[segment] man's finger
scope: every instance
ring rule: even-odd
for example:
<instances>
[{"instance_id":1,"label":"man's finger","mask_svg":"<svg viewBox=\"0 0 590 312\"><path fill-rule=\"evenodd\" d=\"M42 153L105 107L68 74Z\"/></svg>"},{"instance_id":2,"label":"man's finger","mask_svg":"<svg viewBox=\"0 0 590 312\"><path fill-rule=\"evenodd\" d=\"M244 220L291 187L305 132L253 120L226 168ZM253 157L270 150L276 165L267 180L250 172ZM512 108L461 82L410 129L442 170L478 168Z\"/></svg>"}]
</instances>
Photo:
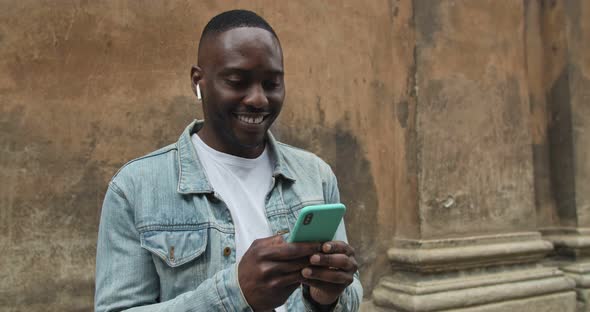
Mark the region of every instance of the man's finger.
<instances>
[{"instance_id":1,"label":"man's finger","mask_svg":"<svg viewBox=\"0 0 590 312\"><path fill-rule=\"evenodd\" d=\"M304 279L301 274L300 271L296 271L288 274L284 274L276 277L272 279L269 283L271 288L282 288L295 285L294 289L295 288L299 287L298 286Z\"/></svg>"},{"instance_id":2,"label":"man's finger","mask_svg":"<svg viewBox=\"0 0 590 312\"><path fill-rule=\"evenodd\" d=\"M304 268L309 266L309 257L304 257L295 260L287 261L266 261L262 267L264 272L262 274L266 276L276 276L294 272L300 272Z\"/></svg>"},{"instance_id":3,"label":"man's finger","mask_svg":"<svg viewBox=\"0 0 590 312\"><path fill-rule=\"evenodd\" d=\"M263 257L263 258L267 259L284 261L287 260L291 260L309 256L320 251L321 249L321 243L286 243L280 245L270 246L261 252Z\"/></svg>"},{"instance_id":4,"label":"man's finger","mask_svg":"<svg viewBox=\"0 0 590 312\"><path fill-rule=\"evenodd\" d=\"M355 272L357 269L357 263L354 257L350 257L344 254L315 254L310 257L310 263L315 266L330 267L335 268L349 272Z\"/></svg>"},{"instance_id":5,"label":"man's finger","mask_svg":"<svg viewBox=\"0 0 590 312\"><path fill-rule=\"evenodd\" d=\"M340 254L345 254L349 256L353 256L355 253L353 248L345 242L341 241L332 241L328 242L325 242L322 246L322 252L331 254L342 253Z\"/></svg>"},{"instance_id":6,"label":"man's finger","mask_svg":"<svg viewBox=\"0 0 590 312\"><path fill-rule=\"evenodd\" d=\"M303 284L320 289L321 289L328 292L335 293L341 293L347 286L347 285L331 283L317 280L304 279L301 284Z\"/></svg>"},{"instance_id":7,"label":"man's finger","mask_svg":"<svg viewBox=\"0 0 590 312\"><path fill-rule=\"evenodd\" d=\"M334 270L326 268L320 267L307 267L302 270L301 273L304 278L308 280L317 280L330 283L337 284L345 285L346 286L352 283L354 278L352 273L338 270Z\"/></svg>"}]
</instances>

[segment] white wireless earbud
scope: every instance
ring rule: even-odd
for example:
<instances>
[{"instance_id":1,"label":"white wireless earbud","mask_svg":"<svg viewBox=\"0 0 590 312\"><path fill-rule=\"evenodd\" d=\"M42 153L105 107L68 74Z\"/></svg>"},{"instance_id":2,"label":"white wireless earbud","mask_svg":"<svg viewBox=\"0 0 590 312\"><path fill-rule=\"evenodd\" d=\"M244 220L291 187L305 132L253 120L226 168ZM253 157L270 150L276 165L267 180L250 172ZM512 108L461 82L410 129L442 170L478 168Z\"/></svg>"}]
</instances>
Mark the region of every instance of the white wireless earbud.
<instances>
[{"instance_id":1,"label":"white wireless earbud","mask_svg":"<svg viewBox=\"0 0 590 312\"><path fill-rule=\"evenodd\" d=\"M199 85L197 83L196 88L197 96L198 100L201 100L202 98Z\"/></svg>"}]
</instances>

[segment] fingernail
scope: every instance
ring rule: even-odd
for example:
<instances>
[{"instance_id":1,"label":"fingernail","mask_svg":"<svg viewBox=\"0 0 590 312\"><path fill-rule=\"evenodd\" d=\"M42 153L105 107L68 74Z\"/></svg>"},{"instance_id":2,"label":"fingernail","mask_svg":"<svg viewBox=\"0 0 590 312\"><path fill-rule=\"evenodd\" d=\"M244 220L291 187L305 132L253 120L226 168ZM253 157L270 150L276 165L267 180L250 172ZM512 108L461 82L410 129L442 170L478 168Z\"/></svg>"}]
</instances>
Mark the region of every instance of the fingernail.
<instances>
[{"instance_id":1,"label":"fingernail","mask_svg":"<svg viewBox=\"0 0 590 312\"><path fill-rule=\"evenodd\" d=\"M312 273L311 269L309 268L304 268L302 271L302 275L305 277L310 277Z\"/></svg>"},{"instance_id":2,"label":"fingernail","mask_svg":"<svg viewBox=\"0 0 590 312\"><path fill-rule=\"evenodd\" d=\"M332 249L332 245L330 244L324 244L324 252L330 252Z\"/></svg>"},{"instance_id":3,"label":"fingernail","mask_svg":"<svg viewBox=\"0 0 590 312\"><path fill-rule=\"evenodd\" d=\"M319 264L320 260L320 256L318 255L314 255L310 258L310 262L313 264Z\"/></svg>"}]
</instances>

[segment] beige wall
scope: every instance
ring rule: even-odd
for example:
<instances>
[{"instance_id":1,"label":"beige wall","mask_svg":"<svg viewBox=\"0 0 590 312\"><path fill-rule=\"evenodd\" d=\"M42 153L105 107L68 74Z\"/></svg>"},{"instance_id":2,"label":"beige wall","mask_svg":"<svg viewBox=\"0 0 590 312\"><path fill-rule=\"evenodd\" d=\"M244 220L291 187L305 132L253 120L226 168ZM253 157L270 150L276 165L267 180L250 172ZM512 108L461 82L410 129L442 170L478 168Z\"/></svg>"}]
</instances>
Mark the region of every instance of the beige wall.
<instances>
[{"instance_id":1,"label":"beige wall","mask_svg":"<svg viewBox=\"0 0 590 312\"><path fill-rule=\"evenodd\" d=\"M590 156L587 129L590 76L590 4L586 1L430 1L426 0L316 1L82 1L0 0L0 259L0 311L86 311L92 306L95 248L100 208L108 180L123 163L174 141L188 122L203 115L190 89L189 68L196 60L197 41L204 24L215 14L231 8L247 8L262 14L274 27L282 41L285 59L287 94L284 110L273 131L281 140L315 152L331 164L339 179L342 200L350 208L346 216L350 242L357 250L366 297L381 277L391 272L386 253L395 238L423 239L535 230L535 219L540 227L588 224L589 215L567 206L570 199L589 207L590 166L581 160ZM573 110L572 142L550 138L567 128L554 121L555 111ZM574 169L566 160L576 158L577 185L573 185ZM556 104L571 99L571 107L565 108ZM563 147L570 153L551 155ZM452 209L443 209L452 198Z\"/></svg>"},{"instance_id":2,"label":"beige wall","mask_svg":"<svg viewBox=\"0 0 590 312\"><path fill-rule=\"evenodd\" d=\"M224 10L238 7L252 9L266 17L279 34L284 49L287 90L286 105L274 132L283 140L315 152L331 163L338 177L343 200L349 208L347 216L350 241L358 251L362 277L368 294L377 277L389 268L384 251L394 233L391 223L400 200L394 191L396 180L395 162L403 152L397 137L399 126L408 123L395 112L407 110L405 95L412 52L408 47L404 30L410 15L409 5L383 1L358 2L298 1L280 2L270 1L161 1L36 1L0 2L0 177L2 184L0 191L0 306L42 311L84 310L92 304L95 244L100 207L108 180L126 161L174 141L188 122L202 115L189 85L189 68L196 60L196 49L200 31L209 18Z\"/></svg>"},{"instance_id":3,"label":"beige wall","mask_svg":"<svg viewBox=\"0 0 590 312\"><path fill-rule=\"evenodd\" d=\"M415 20L419 43L416 55L418 96L417 111L417 144L421 149L417 156L420 194L419 209L423 217L419 238L427 239L496 233L534 230L536 226L533 201L531 150L522 148L530 143L530 132L527 125L529 110L525 60L523 3L518 1L422 1L415 1Z\"/></svg>"},{"instance_id":4,"label":"beige wall","mask_svg":"<svg viewBox=\"0 0 590 312\"><path fill-rule=\"evenodd\" d=\"M590 168L588 160L590 155L590 136L587 130L590 124L590 57L590 1L532 1L528 3L526 16L527 30L526 44L529 93L533 155L535 172L535 199L537 210L538 227L542 229L584 227L590 226Z\"/></svg>"}]
</instances>

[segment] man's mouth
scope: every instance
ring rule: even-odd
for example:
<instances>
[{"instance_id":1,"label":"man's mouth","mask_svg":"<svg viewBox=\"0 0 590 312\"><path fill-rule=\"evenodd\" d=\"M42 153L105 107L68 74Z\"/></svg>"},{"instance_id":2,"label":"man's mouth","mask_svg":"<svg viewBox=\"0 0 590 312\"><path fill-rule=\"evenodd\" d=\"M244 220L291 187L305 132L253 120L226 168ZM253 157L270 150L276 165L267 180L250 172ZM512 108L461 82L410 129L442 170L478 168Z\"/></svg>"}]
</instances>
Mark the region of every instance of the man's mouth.
<instances>
[{"instance_id":1,"label":"man's mouth","mask_svg":"<svg viewBox=\"0 0 590 312\"><path fill-rule=\"evenodd\" d=\"M238 120L247 124L251 124L255 125L260 124L266 119L266 117L270 115L269 113L261 113L257 114L234 114L234 115Z\"/></svg>"}]
</instances>

